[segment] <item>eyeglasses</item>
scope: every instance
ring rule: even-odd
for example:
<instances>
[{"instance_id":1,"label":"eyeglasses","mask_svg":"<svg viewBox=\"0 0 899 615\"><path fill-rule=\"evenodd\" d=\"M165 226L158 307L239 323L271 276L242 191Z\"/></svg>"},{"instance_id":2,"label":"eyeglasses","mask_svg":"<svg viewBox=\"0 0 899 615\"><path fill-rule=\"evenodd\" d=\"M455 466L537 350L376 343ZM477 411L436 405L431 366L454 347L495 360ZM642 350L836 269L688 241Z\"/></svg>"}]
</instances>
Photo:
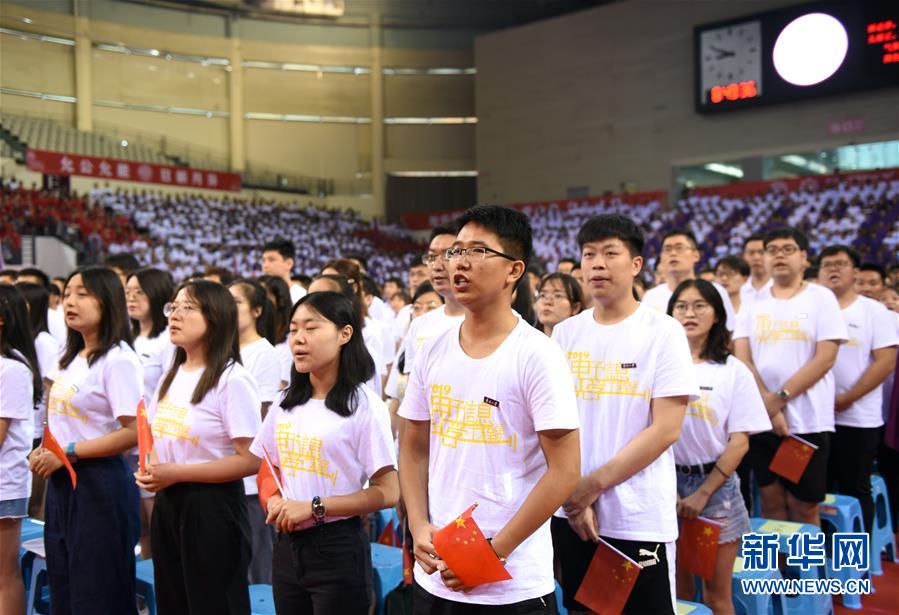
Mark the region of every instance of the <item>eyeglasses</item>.
<instances>
[{"instance_id":1,"label":"eyeglasses","mask_svg":"<svg viewBox=\"0 0 899 615\"><path fill-rule=\"evenodd\" d=\"M691 310L697 315L702 315L709 312L712 308L711 304L704 302L696 302L692 304L689 304L685 302L676 302L673 307L673 313L685 314Z\"/></svg>"},{"instance_id":2,"label":"eyeglasses","mask_svg":"<svg viewBox=\"0 0 899 615\"><path fill-rule=\"evenodd\" d=\"M729 279L737 276L742 275L735 271L721 268L715 273L716 277L723 279Z\"/></svg>"},{"instance_id":3,"label":"eyeglasses","mask_svg":"<svg viewBox=\"0 0 899 615\"><path fill-rule=\"evenodd\" d=\"M680 243L681 244L666 245L662 247L662 252L668 254L676 253L678 254L695 249L691 245Z\"/></svg>"},{"instance_id":4,"label":"eyeglasses","mask_svg":"<svg viewBox=\"0 0 899 615\"><path fill-rule=\"evenodd\" d=\"M165 317L169 318L179 313L185 316L189 315L190 313L200 309L197 305L189 303L178 304L171 302L164 304L163 313Z\"/></svg>"},{"instance_id":5,"label":"eyeglasses","mask_svg":"<svg viewBox=\"0 0 899 615\"><path fill-rule=\"evenodd\" d=\"M144 291L140 289L126 289L125 294L126 298L139 298L145 295Z\"/></svg>"},{"instance_id":6,"label":"eyeglasses","mask_svg":"<svg viewBox=\"0 0 899 615\"><path fill-rule=\"evenodd\" d=\"M422 255L421 260L422 263L428 266L432 266L435 262L441 259L446 261L446 253L442 253L440 254L428 254Z\"/></svg>"},{"instance_id":7,"label":"eyeglasses","mask_svg":"<svg viewBox=\"0 0 899 615\"><path fill-rule=\"evenodd\" d=\"M853 266L853 263L847 260L841 260L839 261L822 261L819 267L821 270L830 269L835 269L840 270L849 268Z\"/></svg>"},{"instance_id":8,"label":"eyeglasses","mask_svg":"<svg viewBox=\"0 0 899 615\"><path fill-rule=\"evenodd\" d=\"M477 247L465 248L454 247L447 249L444 258L448 261L454 261L463 258L478 261L482 261L486 259L488 254L499 256L512 261L521 260L512 256L485 246L475 246Z\"/></svg>"},{"instance_id":9,"label":"eyeglasses","mask_svg":"<svg viewBox=\"0 0 899 615\"><path fill-rule=\"evenodd\" d=\"M551 301L555 303L556 302L568 301L569 299L565 293L561 292L551 293L546 293L542 292L537 295L537 300L547 302Z\"/></svg>"},{"instance_id":10,"label":"eyeglasses","mask_svg":"<svg viewBox=\"0 0 899 615\"><path fill-rule=\"evenodd\" d=\"M418 313L424 311L430 311L440 306L440 303L436 301L431 301L424 303L418 302L414 303L412 309L413 313Z\"/></svg>"},{"instance_id":11,"label":"eyeglasses","mask_svg":"<svg viewBox=\"0 0 899 615\"><path fill-rule=\"evenodd\" d=\"M783 253L786 257L797 253L800 249L798 245L792 244L787 244L782 246L769 245L765 247L765 253L770 256L776 256Z\"/></svg>"}]
</instances>

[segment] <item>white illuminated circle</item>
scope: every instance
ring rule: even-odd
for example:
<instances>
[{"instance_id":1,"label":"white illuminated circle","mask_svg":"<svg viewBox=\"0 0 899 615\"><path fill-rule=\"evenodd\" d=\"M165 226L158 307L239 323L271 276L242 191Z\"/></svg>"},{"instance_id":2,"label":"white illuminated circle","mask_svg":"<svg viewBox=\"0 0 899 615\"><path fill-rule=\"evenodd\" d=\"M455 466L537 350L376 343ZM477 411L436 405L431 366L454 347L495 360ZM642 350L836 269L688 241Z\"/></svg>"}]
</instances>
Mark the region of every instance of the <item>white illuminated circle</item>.
<instances>
[{"instance_id":1,"label":"white illuminated circle","mask_svg":"<svg viewBox=\"0 0 899 615\"><path fill-rule=\"evenodd\" d=\"M840 67L845 59L848 49L848 37L844 26L833 16L822 13L810 13L797 18L791 22L780 32L773 49L773 62L778 74L789 83L799 86L811 86L822 82L831 77Z\"/></svg>"}]
</instances>

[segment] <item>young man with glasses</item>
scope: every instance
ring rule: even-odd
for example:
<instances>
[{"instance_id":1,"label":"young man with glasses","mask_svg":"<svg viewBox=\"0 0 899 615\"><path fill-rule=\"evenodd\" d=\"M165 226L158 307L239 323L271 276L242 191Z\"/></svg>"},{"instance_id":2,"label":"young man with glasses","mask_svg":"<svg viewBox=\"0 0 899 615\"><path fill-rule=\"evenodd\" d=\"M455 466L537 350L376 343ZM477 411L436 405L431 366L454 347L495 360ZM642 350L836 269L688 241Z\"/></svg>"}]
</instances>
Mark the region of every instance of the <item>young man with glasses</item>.
<instances>
[{"instance_id":1,"label":"young man with glasses","mask_svg":"<svg viewBox=\"0 0 899 615\"><path fill-rule=\"evenodd\" d=\"M666 282L647 290L641 302L666 314L669 301L676 287L685 280L696 278L695 268L700 258L700 253L696 239L691 231L684 229L672 229L664 234L661 247L660 261L664 268ZM735 312L727 292L720 284L713 282L716 289L722 297L727 315L727 321L726 325L729 331L733 331L736 323Z\"/></svg>"},{"instance_id":2,"label":"young man with glasses","mask_svg":"<svg viewBox=\"0 0 899 615\"><path fill-rule=\"evenodd\" d=\"M743 258L750 267L750 277L743 285L740 291L742 307L746 307L755 301L766 296L769 292L773 282L765 266L764 234L752 234L745 241L743 247Z\"/></svg>"},{"instance_id":3,"label":"young man with glasses","mask_svg":"<svg viewBox=\"0 0 899 615\"><path fill-rule=\"evenodd\" d=\"M801 231L789 226L767 232L764 241L765 263L773 282L769 293L742 311L734 337L735 355L753 370L774 430L751 436L747 458L761 489L762 513L765 518L821 525L817 506L824 499L831 434L834 430L834 377L832 371L839 345L847 340L847 330L836 299L827 289L802 279L807 260L808 240ZM798 484L793 483L771 472L768 467L783 437L789 434L797 435L818 446Z\"/></svg>"},{"instance_id":4,"label":"young man with glasses","mask_svg":"<svg viewBox=\"0 0 899 615\"><path fill-rule=\"evenodd\" d=\"M532 255L532 231L525 214L495 205L469 208L457 221L459 232L445 256L453 296L466 309L464 321L425 343L419 351L399 414L405 420L400 445L400 477L416 558L414 614L495 613L556 613L549 518L578 484L580 465L576 403L564 356L559 347L512 311L512 294ZM473 516L513 579L466 588L442 559L431 542L435 531L453 521L474 503L480 504Z\"/></svg>"},{"instance_id":5,"label":"young man with glasses","mask_svg":"<svg viewBox=\"0 0 899 615\"><path fill-rule=\"evenodd\" d=\"M565 606L573 613L587 610L574 598L594 554L599 537L644 566L624 610L630 613L669 615L675 612L675 541L678 537L676 478L672 444L677 440L689 401L700 397L687 339L683 327L670 316L639 303L633 295L634 279L642 270L643 233L635 223L625 216L613 214L594 216L581 227L577 239L581 249L583 273L595 306L557 324L552 335L567 355L581 422L581 482L552 520L553 543L559 557Z\"/></svg>"},{"instance_id":6,"label":"young man with glasses","mask_svg":"<svg viewBox=\"0 0 899 615\"><path fill-rule=\"evenodd\" d=\"M857 293L854 286L860 260L856 251L842 244L824 248L819 259L819 280L836 295L848 330L849 342L840 346L833 370L836 390L834 434L828 474L828 489L857 498L861 504L866 531L871 532L874 515L870 478L880 439L880 429L884 423L882 409L882 384L895 368L896 347L899 342L895 317L881 303Z\"/></svg>"}]
</instances>

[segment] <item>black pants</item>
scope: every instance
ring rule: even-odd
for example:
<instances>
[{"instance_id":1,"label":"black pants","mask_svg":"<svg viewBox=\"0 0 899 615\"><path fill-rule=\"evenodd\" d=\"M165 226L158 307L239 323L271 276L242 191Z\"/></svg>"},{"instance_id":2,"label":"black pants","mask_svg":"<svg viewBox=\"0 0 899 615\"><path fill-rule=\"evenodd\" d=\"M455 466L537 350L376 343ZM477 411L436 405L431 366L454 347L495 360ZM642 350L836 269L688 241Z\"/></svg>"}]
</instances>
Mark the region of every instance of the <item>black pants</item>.
<instances>
[{"instance_id":1,"label":"black pants","mask_svg":"<svg viewBox=\"0 0 899 615\"><path fill-rule=\"evenodd\" d=\"M157 493L151 522L151 544L154 562L154 576L158 614L163 615L248 615L250 611L247 577L250 554L249 525L243 484L240 480L222 484L186 483L175 484Z\"/></svg>"},{"instance_id":2,"label":"black pants","mask_svg":"<svg viewBox=\"0 0 899 615\"><path fill-rule=\"evenodd\" d=\"M413 615L554 615L558 613L555 597L553 593L541 597L504 605L488 605L467 603L444 599L430 594L416 583L414 584Z\"/></svg>"},{"instance_id":3,"label":"black pants","mask_svg":"<svg viewBox=\"0 0 899 615\"><path fill-rule=\"evenodd\" d=\"M370 543L359 516L288 534L278 534L275 542L272 567L273 592L276 611L279 615L368 615L372 594L372 571Z\"/></svg>"},{"instance_id":4,"label":"black pants","mask_svg":"<svg viewBox=\"0 0 899 615\"><path fill-rule=\"evenodd\" d=\"M48 484L45 533L44 537L50 595L50 611L52 615L119 615L136 613L135 590L135 564L134 547L140 537L139 504L138 491L124 458L116 456L107 458L85 459L75 464L78 488L73 491L68 472L63 467L50 476Z\"/></svg>"},{"instance_id":5,"label":"black pants","mask_svg":"<svg viewBox=\"0 0 899 615\"><path fill-rule=\"evenodd\" d=\"M875 458L881 438L881 428L862 428L837 425L835 429L828 469L828 490L857 498L860 502L865 526L862 531L872 532L874 517L874 506L870 482Z\"/></svg>"}]
</instances>

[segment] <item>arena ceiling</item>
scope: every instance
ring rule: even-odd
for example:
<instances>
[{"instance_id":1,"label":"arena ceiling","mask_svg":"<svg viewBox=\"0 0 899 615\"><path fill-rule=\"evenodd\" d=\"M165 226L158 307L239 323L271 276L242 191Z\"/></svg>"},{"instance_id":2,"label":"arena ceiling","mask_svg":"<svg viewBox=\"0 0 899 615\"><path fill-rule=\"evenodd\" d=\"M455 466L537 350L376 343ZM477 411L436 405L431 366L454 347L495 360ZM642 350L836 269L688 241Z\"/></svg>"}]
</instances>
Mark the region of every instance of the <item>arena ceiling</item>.
<instances>
[{"instance_id":1,"label":"arena ceiling","mask_svg":"<svg viewBox=\"0 0 899 615\"><path fill-rule=\"evenodd\" d=\"M601 5L625 0L305 0L307 2L342 2L344 14L340 17L327 19L332 22L345 25L369 23L376 17L382 26L456 28L492 31L550 18ZM249 17L278 20L319 21L317 18L271 10L271 6L278 2L295 2L302 5L303 0L122 0L143 4L182 8L220 14L224 12Z\"/></svg>"}]
</instances>

